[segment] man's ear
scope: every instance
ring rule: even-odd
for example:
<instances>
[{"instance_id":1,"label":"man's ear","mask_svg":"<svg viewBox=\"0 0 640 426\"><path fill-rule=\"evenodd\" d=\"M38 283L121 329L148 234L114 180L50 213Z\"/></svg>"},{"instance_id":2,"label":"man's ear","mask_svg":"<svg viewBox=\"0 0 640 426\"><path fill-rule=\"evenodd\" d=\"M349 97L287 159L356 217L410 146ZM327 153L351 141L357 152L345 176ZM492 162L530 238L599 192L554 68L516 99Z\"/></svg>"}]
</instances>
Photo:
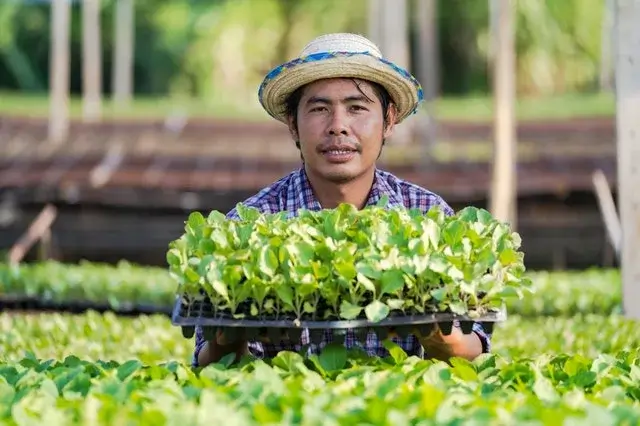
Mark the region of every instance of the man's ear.
<instances>
[{"instance_id":1,"label":"man's ear","mask_svg":"<svg viewBox=\"0 0 640 426\"><path fill-rule=\"evenodd\" d=\"M386 125L384 130L383 137L385 139L389 138L392 135L397 115L397 110L395 104L391 103L388 108L387 112L387 116Z\"/></svg>"}]
</instances>

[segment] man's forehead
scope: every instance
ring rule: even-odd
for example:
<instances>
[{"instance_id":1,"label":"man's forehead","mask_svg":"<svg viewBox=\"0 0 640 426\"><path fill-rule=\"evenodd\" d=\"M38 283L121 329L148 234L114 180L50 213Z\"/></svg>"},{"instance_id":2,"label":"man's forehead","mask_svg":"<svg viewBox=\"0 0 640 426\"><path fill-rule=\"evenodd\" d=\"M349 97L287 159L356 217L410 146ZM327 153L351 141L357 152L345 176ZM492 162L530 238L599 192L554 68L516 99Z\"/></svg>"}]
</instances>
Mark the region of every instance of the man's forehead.
<instances>
[{"instance_id":1,"label":"man's forehead","mask_svg":"<svg viewBox=\"0 0 640 426\"><path fill-rule=\"evenodd\" d=\"M306 101L313 99L318 100L322 98L334 100L353 99L361 98L365 100L375 95L373 85L368 81L352 78L333 78L331 79L324 79L308 84L304 89L302 98Z\"/></svg>"}]
</instances>

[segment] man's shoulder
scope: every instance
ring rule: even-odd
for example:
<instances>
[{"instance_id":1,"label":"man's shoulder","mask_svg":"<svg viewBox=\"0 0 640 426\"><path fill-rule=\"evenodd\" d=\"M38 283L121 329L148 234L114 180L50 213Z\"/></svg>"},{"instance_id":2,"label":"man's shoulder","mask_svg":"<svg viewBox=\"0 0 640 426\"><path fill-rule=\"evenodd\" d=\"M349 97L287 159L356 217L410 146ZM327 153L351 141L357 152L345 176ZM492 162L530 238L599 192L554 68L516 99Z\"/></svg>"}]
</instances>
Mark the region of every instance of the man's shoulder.
<instances>
[{"instance_id":1,"label":"man's shoulder","mask_svg":"<svg viewBox=\"0 0 640 426\"><path fill-rule=\"evenodd\" d=\"M261 213L267 214L276 213L282 210L283 200L286 196L287 191L291 182L292 178L296 172L294 171L265 187L255 194L241 202L241 204L247 207L251 207L256 209ZM237 219L239 218L237 208L235 207L227 213L227 218Z\"/></svg>"},{"instance_id":2,"label":"man's shoulder","mask_svg":"<svg viewBox=\"0 0 640 426\"><path fill-rule=\"evenodd\" d=\"M453 210L445 200L438 194L412 182L402 179L392 173L382 170L378 170L378 176L388 188L400 197L405 208L417 208L425 212L435 206L440 206L446 214L454 214Z\"/></svg>"}]
</instances>

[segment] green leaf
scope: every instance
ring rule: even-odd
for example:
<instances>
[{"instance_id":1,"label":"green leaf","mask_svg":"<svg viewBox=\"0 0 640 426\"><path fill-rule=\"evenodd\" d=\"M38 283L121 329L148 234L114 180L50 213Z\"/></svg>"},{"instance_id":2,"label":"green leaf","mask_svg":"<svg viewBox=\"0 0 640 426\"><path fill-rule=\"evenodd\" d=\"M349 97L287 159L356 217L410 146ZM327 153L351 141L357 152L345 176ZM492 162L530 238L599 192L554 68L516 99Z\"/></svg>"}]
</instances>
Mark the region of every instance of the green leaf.
<instances>
[{"instance_id":1,"label":"green leaf","mask_svg":"<svg viewBox=\"0 0 640 426\"><path fill-rule=\"evenodd\" d=\"M339 276L343 278L348 281L353 280L356 276L357 272L354 265L346 262L339 261L334 263L334 267Z\"/></svg>"},{"instance_id":2,"label":"green leaf","mask_svg":"<svg viewBox=\"0 0 640 426\"><path fill-rule=\"evenodd\" d=\"M120 366L117 370L117 376L120 381L124 381L142 367L142 363L137 360L129 360Z\"/></svg>"},{"instance_id":3,"label":"green leaf","mask_svg":"<svg viewBox=\"0 0 640 426\"><path fill-rule=\"evenodd\" d=\"M345 300L342 300L340 307L340 316L345 319L349 320L357 318L362 312L362 307L352 304Z\"/></svg>"},{"instance_id":4,"label":"green leaf","mask_svg":"<svg viewBox=\"0 0 640 426\"><path fill-rule=\"evenodd\" d=\"M201 212L195 211L189 215L187 223L192 230L196 230L201 228L202 226L206 224L206 221L204 217Z\"/></svg>"},{"instance_id":5,"label":"green leaf","mask_svg":"<svg viewBox=\"0 0 640 426\"><path fill-rule=\"evenodd\" d=\"M519 261L519 257L515 250L508 248L499 253L499 261L504 265L510 265L514 263Z\"/></svg>"},{"instance_id":6,"label":"green leaf","mask_svg":"<svg viewBox=\"0 0 640 426\"><path fill-rule=\"evenodd\" d=\"M386 348L390 355L397 365L402 364L408 357L405 351L397 344L389 339L382 340L382 345Z\"/></svg>"},{"instance_id":7,"label":"green leaf","mask_svg":"<svg viewBox=\"0 0 640 426\"><path fill-rule=\"evenodd\" d=\"M343 369L345 367L347 360L347 350L344 345L336 343L328 343L321 351L319 357L319 361L325 371L330 372Z\"/></svg>"},{"instance_id":8,"label":"green leaf","mask_svg":"<svg viewBox=\"0 0 640 426\"><path fill-rule=\"evenodd\" d=\"M454 245L461 242L463 236L465 232L465 223L455 220L446 225L443 231L443 235L446 243L450 245Z\"/></svg>"},{"instance_id":9,"label":"green leaf","mask_svg":"<svg viewBox=\"0 0 640 426\"><path fill-rule=\"evenodd\" d=\"M535 377L534 379L533 390L535 394L540 400L545 402L550 403L556 402L559 398L558 394L551 383L548 378L544 377L542 373L538 369L534 369L534 373Z\"/></svg>"},{"instance_id":10,"label":"green leaf","mask_svg":"<svg viewBox=\"0 0 640 426\"><path fill-rule=\"evenodd\" d=\"M403 308L405 304L405 301L401 299L387 299L386 301L387 307L388 305L391 310L399 310Z\"/></svg>"},{"instance_id":11,"label":"green leaf","mask_svg":"<svg viewBox=\"0 0 640 426\"><path fill-rule=\"evenodd\" d=\"M423 223L423 237L425 240L426 246L436 249L439 247L440 235L440 228L434 220L427 218Z\"/></svg>"},{"instance_id":12,"label":"green leaf","mask_svg":"<svg viewBox=\"0 0 640 426\"><path fill-rule=\"evenodd\" d=\"M368 278L362 274L358 273L357 276L357 282L362 285L365 289L375 294L376 292L376 288L374 283Z\"/></svg>"},{"instance_id":13,"label":"green leaf","mask_svg":"<svg viewBox=\"0 0 640 426\"><path fill-rule=\"evenodd\" d=\"M172 249L167 252L166 259L168 264L172 267L177 267L180 265L181 261L180 254L178 250L176 249Z\"/></svg>"},{"instance_id":14,"label":"green leaf","mask_svg":"<svg viewBox=\"0 0 640 426\"><path fill-rule=\"evenodd\" d=\"M389 197L387 194L383 194L378 201L375 206L381 208L386 208L388 205L389 201Z\"/></svg>"},{"instance_id":15,"label":"green leaf","mask_svg":"<svg viewBox=\"0 0 640 426\"><path fill-rule=\"evenodd\" d=\"M259 270L269 277L275 276L277 269L279 265L278 258L275 253L273 249L269 246L262 246L259 253L258 266Z\"/></svg>"},{"instance_id":16,"label":"green leaf","mask_svg":"<svg viewBox=\"0 0 640 426\"><path fill-rule=\"evenodd\" d=\"M386 318L389 314L390 310L388 306L379 300L375 300L369 304L365 308L365 314L369 321L374 322L378 322Z\"/></svg>"},{"instance_id":17,"label":"green leaf","mask_svg":"<svg viewBox=\"0 0 640 426\"><path fill-rule=\"evenodd\" d=\"M485 225L489 224L495 220L493 216L492 216L490 212L484 209L478 209L476 213L477 219L479 222Z\"/></svg>"},{"instance_id":18,"label":"green leaf","mask_svg":"<svg viewBox=\"0 0 640 426\"><path fill-rule=\"evenodd\" d=\"M215 249L215 245L213 241L210 239L201 239L199 243L198 248L203 254L204 255L213 253Z\"/></svg>"},{"instance_id":19,"label":"green leaf","mask_svg":"<svg viewBox=\"0 0 640 426\"><path fill-rule=\"evenodd\" d=\"M284 283L276 287L276 292L279 297L285 304L289 306L293 306L293 288L286 283Z\"/></svg>"},{"instance_id":20,"label":"green leaf","mask_svg":"<svg viewBox=\"0 0 640 426\"><path fill-rule=\"evenodd\" d=\"M381 279L382 274L381 270L365 260L357 263L356 268L357 272L372 280L377 280Z\"/></svg>"},{"instance_id":21,"label":"green leaf","mask_svg":"<svg viewBox=\"0 0 640 426\"><path fill-rule=\"evenodd\" d=\"M260 211L254 207L245 206L245 205L239 202L236 206L236 211L241 221L245 221L252 222L257 221L260 217Z\"/></svg>"},{"instance_id":22,"label":"green leaf","mask_svg":"<svg viewBox=\"0 0 640 426\"><path fill-rule=\"evenodd\" d=\"M449 307L454 314L460 315L464 315L467 311L467 307L466 307L464 302L462 301L454 301L449 304Z\"/></svg>"},{"instance_id":23,"label":"green leaf","mask_svg":"<svg viewBox=\"0 0 640 426\"><path fill-rule=\"evenodd\" d=\"M395 269L391 270L387 270L382 273L381 282L382 283L381 290L381 294L393 294L402 289L403 289L405 283L403 273L402 271Z\"/></svg>"},{"instance_id":24,"label":"green leaf","mask_svg":"<svg viewBox=\"0 0 640 426\"><path fill-rule=\"evenodd\" d=\"M271 363L275 366L279 367L285 371L293 373L306 370L303 357L298 354L294 352L286 351L281 351L272 359Z\"/></svg>"},{"instance_id":25,"label":"green leaf","mask_svg":"<svg viewBox=\"0 0 640 426\"><path fill-rule=\"evenodd\" d=\"M429 257L428 264L428 268L434 272L439 273L445 273L449 269L450 265L445 256L439 253L431 253Z\"/></svg>"},{"instance_id":26,"label":"green leaf","mask_svg":"<svg viewBox=\"0 0 640 426\"><path fill-rule=\"evenodd\" d=\"M457 357L454 357L449 360L453 368L453 374L459 376L462 380L469 381L474 381L478 379L478 375L473 364L469 361L465 359Z\"/></svg>"}]
</instances>

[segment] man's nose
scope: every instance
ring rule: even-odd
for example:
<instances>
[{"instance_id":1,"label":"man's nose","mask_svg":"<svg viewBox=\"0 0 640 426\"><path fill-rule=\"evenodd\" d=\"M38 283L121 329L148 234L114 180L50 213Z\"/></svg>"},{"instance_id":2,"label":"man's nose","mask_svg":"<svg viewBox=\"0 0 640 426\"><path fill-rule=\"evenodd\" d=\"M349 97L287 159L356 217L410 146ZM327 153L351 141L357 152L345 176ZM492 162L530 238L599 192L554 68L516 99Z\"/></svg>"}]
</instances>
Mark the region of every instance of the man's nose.
<instances>
[{"instance_id":1,"label":"man's nose","mask_svg":"<svg viewBox=\"0 0 640 426\"><path fill-rule=\"evenodd\" d=\"M344 111L340 108L336 108L333 112L331 116L331 122L328 130L331 135L348 135L347 117Z\"/></svg>"}]
</instances>

